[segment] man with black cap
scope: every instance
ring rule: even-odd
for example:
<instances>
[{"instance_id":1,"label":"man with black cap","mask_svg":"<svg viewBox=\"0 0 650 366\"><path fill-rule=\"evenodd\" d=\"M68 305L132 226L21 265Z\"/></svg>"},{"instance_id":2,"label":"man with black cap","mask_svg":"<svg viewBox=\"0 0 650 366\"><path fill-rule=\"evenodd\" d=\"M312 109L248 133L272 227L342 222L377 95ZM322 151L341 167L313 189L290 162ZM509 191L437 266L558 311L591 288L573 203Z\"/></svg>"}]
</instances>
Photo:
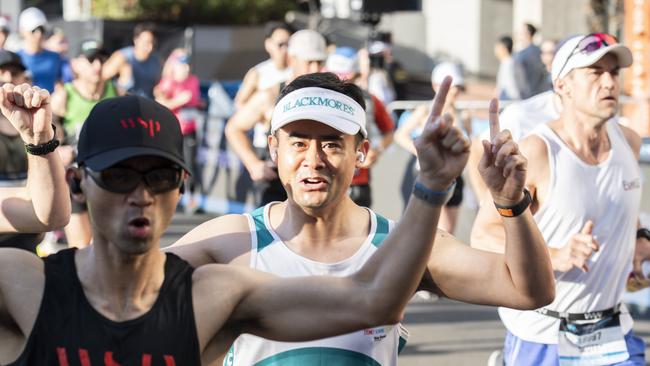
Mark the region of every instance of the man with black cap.
<instances>
[{"instance_id":1,"label":"man with black cap","mask_svg":"<svg viewBox=\"0 0 650 366\"><path fill-rule=\"evenodd\" d=\"M103 48L100 42L93 40L86 40L81 43L77 58L71 59L71 64L75 77L71 82L65 83L62 88L57 88L52 97L52 108L54 113L62 118L62 124L66 133L65 144L61 150L65 152L63 156L65 165L71 164L75 153L77 137L85 120L93 107L101 100L117 96L118 92L112 81L103 79L101 75L104 63L109 55ZM73 201L70 222L65 229L68 246L81 247L88 245L91 241L90 224L85 204Z\"/></svg>"},{"instance_id":2,"label":"man with black cap","mask_svg":"<svg viewBox=\"0 0 650 366\"><path fill-rule=\"evenodd\" d=\"M3 112L10 110L16 112L8 118L0 114L0 187L0 234L0 247L14 247L36 252L37 244L43 239L41 233L62 227L67 223L70 213L70 202L61 202L61 197L66 195L65 173L57 153L52 153L55 144L49 144L47 149L42 151L26 148L26 144L42 145L53 139L54 134L51 125L51 115L48 116L49 106L30 123L26 118L31 118L30 112L20 113L14 106L14 101L3 97ZM49 103L49 93L37 87L31 88L26 84L25 69L18 54L5 50L0 50L0 82L2 86L1 92L3 96L14 91L16 94L32 96L39 102ZM34 131L39 131L39 136L34 136ZM13 84L22 84L16 88Z\"/></svg>"},{"instance_id":3,"label":"man with black cap","mask_svg":"<svg viewBox=\"0 0 650 366\"><path fill-rule=\"evenodd\" d=\"M637 162L641 143L639 136L632 130L620 124L617 115L619 107L619 74L621 69L632 65L632 51L609 34L595 33L571 37L557 50L552 63L553 86L562 107L557 118L538 126L520 142L522 153L529 158L530 173L525 183L532 197L534 216L547 243L555 278L556 300L546 307L531 311L500 308L499 314L507 330L503 358L506 365L538 366L565 365L645 365L645 342L633 333L633 320L622 301L627 281L648 281L642 270L642 263L650 259L650 231L637 227L641 197L641 173ZM503 251L503 221L483 204L474 224L472 246L496 252Z\"/></svg>"},{"instance_id":4,"label":"man with black cap","mask_svg":"<svg viewBox=\"0 0 650 366\"><path fill-rule=\"evenodd\" d=\"M94 244L81 250L68 249L41 260L31 254L0 248L0 363L12 366L89 364L122 365L193 365L208 364L227 351L234 337L246 333L284 341L303 341L399 321L410 296L418 285L430 254L441 205L449 195L450 186L467 161L469 142L447 117L439 117L443 97L438 98L431 121L417 143L422 169L418 187L404 217L366 264L346 277L325 276L282 279L240 266L206 265L195 270L177 256L159 251L159 242L172 217L179 199L187 169L182 157L182 137L178 121L170 111L153 101L138 96L125 96L102 101L93 108L80 133L77 161L80 167L68 170L73 195L87 202L93 230ZM328 143L328 150L340 152L346 160L354 135L339 136ZM353 115L356 125L365 118L355 104L338 104L326 103ZM233 241L249 237L248 230L228 233ZM505 169L492 166L489 170L502 177ZM346 152L336 147L344 144Z\"/></svg>"}]
</instances>

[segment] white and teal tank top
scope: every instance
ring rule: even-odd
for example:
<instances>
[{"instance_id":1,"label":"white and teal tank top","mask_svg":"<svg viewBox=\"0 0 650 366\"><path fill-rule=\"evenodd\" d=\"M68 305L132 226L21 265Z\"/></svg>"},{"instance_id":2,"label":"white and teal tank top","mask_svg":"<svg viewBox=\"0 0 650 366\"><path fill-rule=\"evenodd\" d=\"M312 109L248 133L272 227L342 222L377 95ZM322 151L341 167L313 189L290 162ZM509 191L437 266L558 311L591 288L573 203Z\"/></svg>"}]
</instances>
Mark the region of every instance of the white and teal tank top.
<instances>
[{"instance_id":1,"label":"white and teal tank top","mask_svg":"<svg viewBox=\"0 0 650 366\"><path fill-rule=\"evenodd\" d=\"M246 334L236 339L224 361L225 366L235 365L276 366L326 365L349 366L397 366L397 356L406 343L408 333L401 324L396 324L362 330L340 336L308 342L277 342ZM303 257L292 251L278 236L269 224L269 214L271 203L252 212L248 217L252 245L250 266L255 269L275 274L281 277L294 277L314 275L345 276L356 273L379 247L394 225L394 223L370 210L371 224L370 234L356 253L345 260L335 263L321 263Z\"/></svg>"}]
</instances>

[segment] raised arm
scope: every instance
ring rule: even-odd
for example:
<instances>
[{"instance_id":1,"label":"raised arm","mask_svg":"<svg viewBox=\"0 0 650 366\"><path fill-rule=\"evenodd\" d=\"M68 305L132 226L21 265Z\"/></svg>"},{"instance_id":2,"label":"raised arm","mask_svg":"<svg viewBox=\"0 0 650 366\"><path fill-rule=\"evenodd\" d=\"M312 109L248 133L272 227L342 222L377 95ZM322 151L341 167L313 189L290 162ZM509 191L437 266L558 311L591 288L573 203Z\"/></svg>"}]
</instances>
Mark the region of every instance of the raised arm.
<instances>
[{"instance_id":1,"label":"raised arm","mask_svg":"<svg viewBox=\"0 0 650 366\"><path fill-rule=\"evenodd\" d=\"M113 53L105 63L102 69L102 78L105 80L109 80L113 78L119 74L123 65L128 61L126 59L120 50L113 52Z\"/></svg>"},{"instance_id":2,"label":"raised arm","mask_svg":"<svg viewBox=\"0 0 650 366\"><path fill-rule=\"evenodd\" d=\"M462 171L467 161L469 142L458 128L453 127L453 120L449 115L439 116L452 79L447 77L434 101L432 111L422 134L415 142L421 169L416 186L419 198L411 199L401 220L379 249L356 274L344 278L316 277L281 279L259 276L250 281L251 285L235 309L233 316L239 326L239 331L279 340L297 341L331 336L369 327L398 322L402 316L404 308L420 282L431 252L440 210L448 194L453 190L452 183Z\"/></svg>"},{"instance_id":3,"label":"raised arm","mask_svg":"<svg viewBox=\"0 0 650 366\"><path fill-rule=\"evenodd\" d=\"M71 205L63 164L58 153L53 151L42 155L28 154L28 175L26 188L0 188L0 232L43 232L63 227L67 224L70 217ZM32 87L27 84L16 86L8 83L3 85L0 91L0 109L4 115L20 133L21 137L25 144L40 145L47 143L53 139L52 116L49 92L36 86Z\"/></svg>"},{"instance_id":4,"label":"raised arm","mask_svg":"<svg viewBox=\"0 0 650 366\"><path fill-rule=\"evenodd\" d=\"M545 242L532 216L530 209L526 209L522 214L512 217L503 217L501 221L501 229L505 236L505 254L498 254L471 248L447 233L439 233L428 265L430 276L425 276L425 283L428 289L457 300L474 303L503 306L522 309L535 309L550 303L554 296L554 282L551 264L547 252ZM524 199L523 190L526 179L527 161L519 151L508 131L500 131L498 117L498 103L494 99L490 107L490 120L491 142L482 141L484 153L478 168L494 199L494 203L504 206L516 205ZM485 202L483 209L498 212L492 203ZM499 245L503 245L503 241L497 240Z\"/></svg>"}]
</instances>

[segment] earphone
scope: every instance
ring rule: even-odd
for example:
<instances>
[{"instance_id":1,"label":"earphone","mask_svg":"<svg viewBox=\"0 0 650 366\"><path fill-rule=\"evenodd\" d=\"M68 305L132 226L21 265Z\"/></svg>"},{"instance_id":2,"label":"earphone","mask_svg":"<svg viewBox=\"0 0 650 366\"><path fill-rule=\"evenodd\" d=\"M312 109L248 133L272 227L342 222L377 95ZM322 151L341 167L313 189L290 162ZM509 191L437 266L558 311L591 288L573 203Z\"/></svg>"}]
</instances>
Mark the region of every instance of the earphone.
<instances>
[{"instance_id":1,"label":"earphone","mask_svg":"<svg viewBox=\"0 0 650 366\"><path fill-rule=\"evenodd\" d=\"M359 151L357 153L357 160L362 163L364 162L365 158L365 154L363 152Z\"/></svg>"}]
</instances>

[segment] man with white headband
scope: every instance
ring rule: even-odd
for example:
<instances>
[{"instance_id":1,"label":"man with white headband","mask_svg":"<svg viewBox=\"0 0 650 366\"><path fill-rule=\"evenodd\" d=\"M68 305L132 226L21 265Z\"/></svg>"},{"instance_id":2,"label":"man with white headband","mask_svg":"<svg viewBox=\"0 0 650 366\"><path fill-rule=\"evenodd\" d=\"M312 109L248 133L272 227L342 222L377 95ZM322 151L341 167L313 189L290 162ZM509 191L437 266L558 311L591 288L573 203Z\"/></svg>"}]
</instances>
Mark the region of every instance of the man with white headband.
<instances>
[{"instance_id":1,"label":"man with white headband","mask_svg":"<svg viewBox=\"0 0 650 366\"><path fill-rule=\"evenodd\" d=\"M641 267L642 261L650 259L650 231L637 228L641 194L640 171L637 161L640 147L640 138L636 133L618 123L619 70L632 65L632 52L610 35L597 33L572 37L557 51L552 64L553 83L562 105L559 118L538 126L533 133L521 141L521 152L529 158L530 173L525 184L533 197L534 216L545 238L555 273L556 300L551 304L532 312L500 308L499 313L508 331L503 356L506 365L645 365L643 341L633 334L630 313L621 302L628 276L632 270L638 280L645 279ZM499 252L503 250L503 229L501 220L484 204L476 220L472 246Z\"/></svg>"},{"instance_id":2,"label":"man with white headband","mask_svg":"<svg viewBox=\"0 0 650 366\"><path fill-rule=\"evenodd\" d=\"M287 201L271 203L248 214L223 216L202 224L182 238L170 249L196 266L214 262L248 266L283 277L317 275L346 276L373 261L399 229L418 228L410 213L413 199L398 225L367 208L356 205L347 194L355 169L362 164L369 147L366 135L363 94L357 86L330 73L317 73L299 77L283 89L273 111L269 149L288 197ZM499 206L510 211L513 217L508 220L508 252L504 256L472 249L447 233L437 231L433 253L426 258L428 270L419 287L461 301L521 308L537 308L553 299L551 267L541 235L534 225L523 190L527 164L507 133L499 131L496 111L491 121L492 135L491 143L486 141L488 152L482 164L482 172ZM225 360L225 365L320 365L371 364L396 365L398 352L404 345L406 334L399 324L387 321L386 325L371 327L341 336L304 343L280 343L249 335L238 337ZM422 168L412 194L436 206L436 217L427 222L435 233L441 207L453 192L453 186L449 186L444 197L424 187L422 179L442 180L448 185L461 173L465 164L460 157L469 148L465 137L443 141L451 154L439 168L433 170L432 159L444 151L425 153L422 143L429 140L431 121L440 115L452 80L447 77L435 98L429 120L421 136L415 143ZM447 115L445 125L454 136L464 136ZM384 297L389 299L396 295L387 287ZM412 240L400 233L399 240L406 243ZM497 111L496 101L491 110Z\"/></svg>"}]
</instances>

